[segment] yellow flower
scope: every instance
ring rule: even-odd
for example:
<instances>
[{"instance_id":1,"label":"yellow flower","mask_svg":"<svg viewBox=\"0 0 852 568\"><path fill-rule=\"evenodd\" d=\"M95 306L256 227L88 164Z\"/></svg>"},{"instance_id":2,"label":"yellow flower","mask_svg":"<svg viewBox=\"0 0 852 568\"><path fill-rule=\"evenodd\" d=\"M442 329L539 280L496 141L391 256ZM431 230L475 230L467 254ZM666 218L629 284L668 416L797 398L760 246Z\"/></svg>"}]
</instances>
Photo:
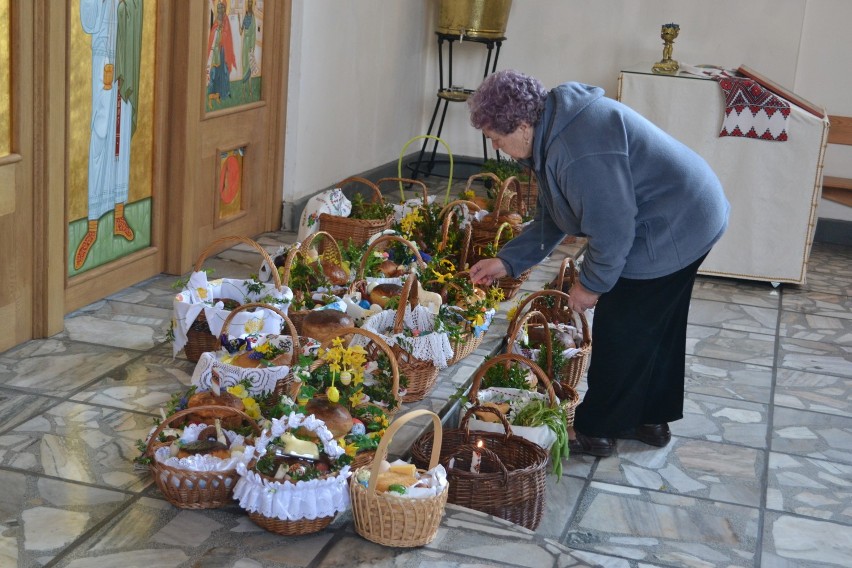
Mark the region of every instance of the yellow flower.
<instances>
[{"instance_id":1,"label":"yellow flower","mask_svg":"<svg viewBox=\"0 0 852 568\"><path fill-rule=\"evenodd\" d=\"M262 329L263 325L263 321L259 318L253 318L245 323L244 327L247 334L251 334L258 333Z\"/></svg>"},{"instance_id":2,"label":"yellow flower","mask_svg":"<svg viewBox=\"0 0 852 568\"><path fill-rule=\"evenodd\" d=\"M516 314L518 309L518 305L515 305L510 308L507 312L506 318L510 321L513 320Z\"/></svg>"},{"instance_id":3,"label":"yellow flower","mask_svg":"<svg viewBox=\"0 0 852 568\"><path fill-rule=\"evenodd\" d=\"M336 362L332 362L328 365L330 371L335 374L341 372L342 369L340 364Z\"/></svg>"},{"instance_id":4,"label":"yellow flower","mask_svg":"<svg viewBox=\"0 0 852 568\"><path fill-rule=\"evenodd\" d=\"M473 325L477 327L483 325L485 320L484 316L481 314L477 314L474 319L473 321Z\"/></svg>"},{"instance_id":5,"label":"yellow flower","mask_svg":"<svg viewBox=\"0 0 852 568\"><path fill-rule=\"evenodd\" d=\"M208 292L207 288L200 287L195 290L200 299L206 299L208 296Z\"/></svg>"},{"instance_id":6,"label":"yellow flower","mask_svg":"<svg viewBox=\"0 0 852 568\"><path fill-rule=\"evenodd\" d=\"M248 393L242 384L237 384L226 389L227 392L241 399L246 399Z\"/></svg>"},{"instance_id":7,"label":"yellow flower","mask_svg":"<svg viewBox=\"0 0 852 568\"><path fill-rule=\"evenodd\" d=\"M364 396L363 390L359 389L348 398L351 407L355 407L362 403Z\"/></svg>"},{"instance_id":8,"label":"yellow flower","mask_svg":"<svg viewBox=\"0 0 852 568\"><path fill-rule=\"evenodd\" d=\"M453 273L457 270L456 269L455 265L448 259L442 259L439 264L445 267L449 272Z\"/></svg>"},{"instance_id":9,"label":"yellow flower","mask_svg":"<svg viewBox=\"0 0 852 568\"><path fill-rule=\"evenodd\" d=\"M245 412L249 417L256 420L260 418L261 416L260 408L258 404L254 399L250 397L245 397L243 401Z\"/></svg>"},{"instance_id":10,"label":"yellow flower","mask_svg":"<svg viewBox=\"0 0 852 568\"><path fill-rule=\"evenodd\" d=\"M387 416L387 415L382 414L381 416L377 417L376 421L384 428L387 428L389 424L389 420Z\"/></svg>"},{"instance_id":11,"label":"yellow flower","mask_svg":"<svg viewBox=\"0 0 852 568\"><path fill-rule=\"evenodd\" d=\"M358 448L357 444L355 443L351 443L349 444L340 444L344 446L344 447L346 455L347 455L354 458L357 452Z\"/></svg>"}]
</instances>

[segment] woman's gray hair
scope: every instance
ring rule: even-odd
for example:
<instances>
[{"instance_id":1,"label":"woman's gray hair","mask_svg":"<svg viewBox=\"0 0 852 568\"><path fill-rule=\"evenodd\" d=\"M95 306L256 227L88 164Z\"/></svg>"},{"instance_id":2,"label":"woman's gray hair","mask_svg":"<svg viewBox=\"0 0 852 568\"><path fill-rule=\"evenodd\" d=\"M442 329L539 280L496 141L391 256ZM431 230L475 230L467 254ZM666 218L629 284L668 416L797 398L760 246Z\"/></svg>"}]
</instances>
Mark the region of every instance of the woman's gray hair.
<instances>
[{"instance_id":1,"label":"woman's gray hair","mask_svg":"<svg viewBox=\"0 0 852 568\"><path fill-rule=\"evenodd\" d=\"M486 128L499 134L506 135L512 133L524 122L534 127L540 120L548 92L539 80L515 70L502 70L488 76L468 100L471 125L480 130Z\"/></svg>"}]
</instances>

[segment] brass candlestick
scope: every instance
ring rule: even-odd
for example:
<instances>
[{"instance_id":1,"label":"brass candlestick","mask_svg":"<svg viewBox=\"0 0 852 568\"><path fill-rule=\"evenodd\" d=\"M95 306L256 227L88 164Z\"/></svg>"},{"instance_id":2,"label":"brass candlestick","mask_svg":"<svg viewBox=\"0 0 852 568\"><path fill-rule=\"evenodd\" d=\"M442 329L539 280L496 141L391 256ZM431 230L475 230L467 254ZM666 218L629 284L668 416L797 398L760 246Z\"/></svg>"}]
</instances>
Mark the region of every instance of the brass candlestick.
<instances>
[{"instance_id":1,"label":"brass candlestick","mask_svg":"<svg viewBox=\"0 0 852 568\"><path fill-rule=\"evenodd\" d=\"M679 25L672 23L662 25L661 30L661 37L664 41L663 56L662 60L654 64L652 68L653 72L662 73L676 73L679 68L678 62L672 59L673 44L674 39L678 37L679 29Z\"/></svg>"}]
</instances>

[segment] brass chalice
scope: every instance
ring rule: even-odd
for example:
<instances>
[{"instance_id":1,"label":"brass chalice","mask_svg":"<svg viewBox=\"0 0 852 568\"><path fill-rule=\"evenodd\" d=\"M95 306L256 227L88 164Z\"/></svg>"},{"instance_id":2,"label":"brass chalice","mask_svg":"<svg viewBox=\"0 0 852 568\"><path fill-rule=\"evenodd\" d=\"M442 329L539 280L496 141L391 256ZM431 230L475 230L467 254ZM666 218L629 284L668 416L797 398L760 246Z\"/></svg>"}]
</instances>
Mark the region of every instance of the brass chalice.
<instances>
[{"instance_id":1,"label":"brass chalice","mask_svg":"<svg viewBox=\"0 0 852 568\"><path fill-rule=\"evenodd\" d=\"M679 29L679 25L672 23L662 25L661 30L661 37L664 41L663 56L662 60L654 64L652 68L653 72L662 73L675 73L679 70L679 65L677 61L672 59L673 44L674 39L678 37Z\"/></svg>"}]
</instances>

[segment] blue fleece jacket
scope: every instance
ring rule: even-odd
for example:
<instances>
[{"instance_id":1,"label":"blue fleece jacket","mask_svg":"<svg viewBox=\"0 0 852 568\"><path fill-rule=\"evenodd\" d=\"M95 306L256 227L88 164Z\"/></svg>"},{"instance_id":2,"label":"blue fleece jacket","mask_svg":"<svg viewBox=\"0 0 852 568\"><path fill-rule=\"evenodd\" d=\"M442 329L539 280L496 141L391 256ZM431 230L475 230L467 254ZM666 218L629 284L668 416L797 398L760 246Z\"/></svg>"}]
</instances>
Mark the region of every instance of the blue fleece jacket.
<instances>
[{"instance_id":1,"label":"blue fleece jacket","mask_svg":"<svg viewBox=\"0 0 852 568\"><path fill-rule=\"evenodd\" d=\"M604 91L598 87L572 82L558 86L549 93L541 121L535 127L532 157L524 162L534 170L539 185L537 215L520 235L505 245L498 254L513 277L545 259L567 234L586 236L588 243L579 279L588 290L598 293L608 292L619 278L648 279L670 274L689 265L708 252L725 231L730 207L717 177L703 158L625 105L604 96Z\"/></svg>"}]
</instances>

